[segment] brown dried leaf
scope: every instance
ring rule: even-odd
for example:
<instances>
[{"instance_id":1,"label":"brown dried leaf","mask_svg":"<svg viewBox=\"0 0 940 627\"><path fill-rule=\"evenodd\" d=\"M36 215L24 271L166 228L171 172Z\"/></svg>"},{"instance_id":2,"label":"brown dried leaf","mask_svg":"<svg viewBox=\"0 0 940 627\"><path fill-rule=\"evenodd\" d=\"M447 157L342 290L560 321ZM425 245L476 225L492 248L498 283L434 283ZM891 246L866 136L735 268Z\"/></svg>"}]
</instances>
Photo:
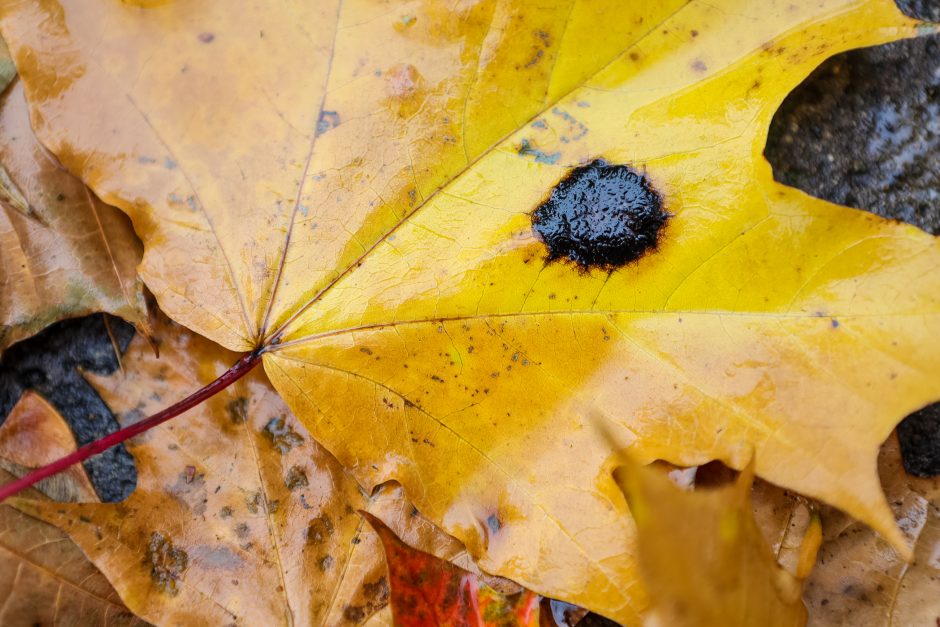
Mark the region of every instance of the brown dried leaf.
<instances>
[{"instance_id":1,"label":"brown dried leaf","mask_svg":"<svg viewBox=\"0 0 940 627\"><path fill-rule=\"evenodd\" d=\"M810 625L846 625L935 626L940 620L940 477L925 479L910 476L903 469L897 438L893 435L881 449L879 467L883 487L903 532L914 547L914 561L906 563L871 529L832 508L823 509L824 540L816 569L807 581L805 599L810 611Z\"/></svg>"},{"instance_id":2,"label":"brown dried leaf","mask_svg":"<svg viewBox=\"0 0 940 627\"><path fill-rule=\"evenodd\" d=\"M84 184L67 172L33 135L22 87L18 79L0 98L0 267L0 350L60 319L104 311L120 316L144 331L149 330L142 284L137 278L136 267L141 258L142 249L128 219L118 210L101 202ZM0 54L0 84L3 79L3 62Z\"/></svg>"},{"instance_id":3,"label":"brown dried leaf","mask_svg":"<svg viewBox=\"0 0 940 627\"><path fill-rule=\"evenodd\" d=\"M63 418L51 405L35 392L28 390L23 394L0 427L0 467L17 477L21 476L31 469L47 464L76 450L77 445L71 430ZM95 502L100 500L82 465L73 465L61 473L39 483L38 488L53 500L65 502Z\"/></svg>"},{"instance_id":4,"label":"brown dried leaf","mask_svg":"<svg viewBox=\"0 0 940 627\"><path fill-rule=\"evenodd\" d=\"M5 626L71 624L82 620L83 624L118 625L146 625L126 608L111 585L63 531L3 504L0 508L0 624ZM74 439L63 419L51 406L34 393L28 392L21 398L0 429L0 481L7 482L26 468L74 451L76 447ZM74 466L68 471L36 486L47 495L70 500L79 499L96 501L97 497L82 466ZM30 490L30 498L45 500L41 492Z\"/></svg>"},{"instance_id":5,"label":"brown dried leaf","mask_svg":"<svg viewBox=\"0 0 940 627\"><path fill-rule=\"evenodd\" d=\"M91 624L113 627L119 625L142 626L147 624L134 616L124 605L108 581L82 553L66 534L52 526L15 510L8 506L0 506L0 624L9 627L32 625ZM5 482L12 477L0 469L0 475Z\"/></svg>"}]
</instances>

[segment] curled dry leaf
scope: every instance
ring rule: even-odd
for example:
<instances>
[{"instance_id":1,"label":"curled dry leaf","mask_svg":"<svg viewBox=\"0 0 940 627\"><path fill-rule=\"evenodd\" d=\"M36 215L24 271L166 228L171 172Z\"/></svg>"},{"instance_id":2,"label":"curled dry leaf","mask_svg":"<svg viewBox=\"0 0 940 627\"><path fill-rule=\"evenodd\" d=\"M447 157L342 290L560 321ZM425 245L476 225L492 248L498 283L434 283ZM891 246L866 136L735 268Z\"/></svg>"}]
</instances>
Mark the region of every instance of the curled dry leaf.
<instances>
[{"instance_id":1,"label":"curled dry leaf","mask_svg":"<svg viewBox=\"0 0 940 627\"><path fill-rule=\"evenodd\" d=\"M138 464L138 486L128 500L114 504L56 504L18 500L18 508L64 529L109 579L129 608L140 617L158 624L354 624L363 622L387 603L388 586L378 540L355 512L362 508L379 514L410 542L444 558L466 563L466 553L461 544L426 521L403 497L400 487L387 484L370 497L309 435L274 392L262 374L257 371L181 419L142 435L128 447ZM193 386L210 381L228 367L234 355L176 325L159 324L160 358L156 358L144 337L136 337L124 358L124 374L109 376L86 375L124 425L137 420Z\"/></svg>"},{"instance_id":2,"label":"curled dry leaf","mask_svg":"<svg viewBox=\"0 0 940 627\"><path fill-rule=\"evenodd\" d=\"M652 605L648 624L677 627L770 626L800 626L806 623L806 610L801 599L801 581L779 566L753 515L750 496L754 471L749 467L730 485L687 493L677 487L662 473L650 467L641 467L632 461L616 470L615 476L626 497L637 526L641 569L650 591Z\"/></svg>"},{"instance_id":3,"label":"curled dry leaf","mask_svg":"<svg viewBox=\"0 0 940 627\"><path fill-rule=\"evenodd\" d=\"M127 212L146 246L141 275L170 316L234 351L265 346L264 363L272 382L311 431L367 487L398 479L423 513L463 541L485 570L632 624L646 600L637 578L632 524L609 472L613 448L593 427L600 420L639 457L693 466L715 458L741 469L755 450L757 475L842 508L877 529L902 551L907 547L880 490L875 465L878 447L901 417L940 396L940 244L913 228L816 200L774 182L762 152L770 119L785 95L826 57L847 49L911 36L924 27L900 15L890 0L772 0L756 6L742 0L594 1L437 3L313 2L266 6L238 0L133 4L45 0L4 3L0 23L26 87L38 136L102 198ZM601 191L603 221L570 203L587 187Z\"/></svg>"},{"instance_id":4,"label":"curled dry leaf","mask_svg":"<svg viewBox=\"0 0 940 627\"><path fill-rule=\"evenodd\" d=\"M142 249L128 219L118 210L103 203L79 180L70 174L36 139L31 129L22 84L16 80L0 98L0 211L0 350L60 319L107 311L123 318L145 332L148 327L143 287L136 274L136 267L141 258Z\"/></svg>"},{"instance_id":5,"label":"curled dry leaf","mask_svg":"<svg viewBox=\"0 0 940 627\"><path fill-rule=\"evenodd\" d=\"M891 627L922 625L931 627L940 621L940 477L928 479L908 475L904 470L896 437L891 437L882 448L879 464L883 487L908 541L914 546L913 562L907 563L893 552L883 539L869 529L832 508L823 510L824 541L816 569L808 580L805 598L810 611L810 625L883 625Z\"/></svg>"}]
</instances>

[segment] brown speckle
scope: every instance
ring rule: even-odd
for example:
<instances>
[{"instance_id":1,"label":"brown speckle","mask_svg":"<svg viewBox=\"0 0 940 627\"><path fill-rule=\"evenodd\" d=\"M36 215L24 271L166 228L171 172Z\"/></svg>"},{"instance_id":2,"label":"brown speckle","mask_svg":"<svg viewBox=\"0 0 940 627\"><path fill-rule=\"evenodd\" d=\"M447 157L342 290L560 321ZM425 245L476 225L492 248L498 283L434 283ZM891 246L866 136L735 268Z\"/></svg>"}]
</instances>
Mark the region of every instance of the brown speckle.
<instances>
[{"instance_id":1,"label":"brown speckle","mask_svg":"<svg viewBox=\"0 0 940 627\"><path fill-rule=\"evenodd\" d=\"M306 487L310 484L303 468L297 465L290 467L285 478L285 484L289 490L293 491L298 488Z\"/></svg>"},{"instance_id":2,"label":"brown speckle","mask_svg":"<svg viewBox=\"0 0 940 627\"><path fill-rule=\"evenodd\" d=\"M334 531L334 526L329 516L324 514L310 521L306 531L306 539L309 544L320 545L327 541L332 535Z\"/></svg>"},{"instance_id":3,"label":"brown speckle","mask_svg":"<svg viewBox=\"0 0 940 627\"><path fill-rule=\"evenodd\" d=\"M171 540L159 532L152 532L148 547L146 562L150 567L151 579L165 592L174 596L179 592L177 583L188 566L188 554L183 550L174 546Z\"/></svg>"},{"instance_id":4,"label":"brown speckle","mask_svg":"<svg viewBox=\"0 0 940 627\"><path fill-rule=\"evenodd\" d=\"M239 397L230 401L226 406L226 410L232 423L235 424L241 424L245 423L247 419L248 399L244 397Z\"/></svg>"},{"instance_id":5,"label":"brown speckle","mask_svg":"<svg viewBox=\"0 0 940 627\"><path fill-rule=\"evenodd\" d=\"M285 416L278 416L270 419L263 429L264 434L279 453L284 454L291 450L294 446L299 446L305 439L294 431L291 425L287 423Z\"/></svg>"}]
</instances>

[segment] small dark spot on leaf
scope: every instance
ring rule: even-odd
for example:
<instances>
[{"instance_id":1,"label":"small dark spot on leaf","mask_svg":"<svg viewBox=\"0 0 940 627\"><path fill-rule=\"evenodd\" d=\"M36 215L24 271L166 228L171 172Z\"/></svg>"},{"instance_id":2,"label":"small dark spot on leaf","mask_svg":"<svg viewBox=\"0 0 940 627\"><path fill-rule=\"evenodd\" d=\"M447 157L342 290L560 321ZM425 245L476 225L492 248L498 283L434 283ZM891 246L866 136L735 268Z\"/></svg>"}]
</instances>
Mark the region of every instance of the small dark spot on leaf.
<instances>
[{"instance_id":1,"label":"small dark spot on leaf","mask_svg":"<svg viewBox=\"0 0 940 627\"><path fill-rule=\"evenodd\" d=\"M293 491L298 488L306 487L310 484L303 468L296 465L290 468L285 478L285 484L289 490Z\"/></svg>"},{"instance_id":2,"label":"small dark spot on leaf","mask_svg":"<svg viewBox=\"0 0 940 627\"><path fill-rule=\"evenodd\" d=\"M242 424L246 422L247 418L248 399L244 397L239 397L230 401L226 406L226 410L232 423L235 424Z\"/></svg>"},{"instance_id":3,"label":"small dark spot on leaf","mask_svg":"<svg viewBox=\"0 0 940 627\"><path fill-rule=\"evenodd\" d=\"M199 41L203 43L211 43L215 38L214 33L204 32L198 35Z\"/></svg>"},{"instance_id":4,"label":"small dark spot on leaf","mask_svg":"<svg viewBox=\"0 0 940 627\"><path fill-rule=\"evenodd\" d=\"M170 540L159 532L152 532L147 551L147 563L150 567L151 579L165 592L171 595L176 595L178 591L177 583L188 565L188 555L185 551L174 546Z\"/></svg>"},{"instance_id":5,"label":"small dark spot on leaf","mask_svg":"<svg viewBox=\"0 0 940 627\"><path fill-rule=\"evenodd\" d=\"M330 517L324 514L312 520L309 524L306 530L306 539L308 543L318 545L322 544L330 538L334 532L334 526Z\"/></svg>"},{"instance_id":6,"label":"small dark spot on leaf","mask_svg":"<svg viewBox=\"0 0 940 627\"><path fill-rule=\"evenodd\" d=\"M669 217L663 210L661 199L645 177L628 166L609 164L602 160L596 160L591 163L574 169L555 186L548 199L541 203L532 213L533 228L548 248L548 261L568 259L585 270L597 268L610 271L638 259L648 251L656 248L660 232Z\"/></svg>"},{"instance_id":7,"label":"small dark spot on leaf","mask_svg":"<svg viewBox=\"0 0 940 627\"><path fill-rule=\"evenodd\" d=\"M384 576L382 576L374 582L367 582L363 584L363 593L370 601L370 606L377 608L381 608L388 602L389 590L388 584Z\"/></svg>"},{"instance_id":8,"label":"small dark spot on leaf","mask_svg":"<svg viewBox=\"0 0 940 627\"><path fill-rule=\"evenodd\" d=\"M364 620L367 616L365 608L361 606L347 605L343 611L344 618L351 623L358 624Z\"/></svg>"},{"instance_id":9,"label":"small dark spot on leaf","mask_svg":"<svg viewBox=\"0 0 940 627\"><path fill-rule=\"evenodd\" d=\"M524 157L532 157L536 163L550 164L554 164L562 157L560 152L547 153L534 146L529 140L524 138L517 148L517 154Z\"/></svg>"},{"instance_id":10,"label":"small dark spot on leaf","mask_svg":"<svg viewBox=\"0 0 940 627\"><path fill-rule=\"evenodd\" d=\"M501 522L495 513L488 517L486 521L487 527L491 533L496 534L501 528Z\"/></svg>"},{"instance_id":11,"label":"small dark spot on leaf","mask_svg":"<svg viewBox=\"0 0 940 627\"><path fill-rule=\"evenodd\" d=\"M334 558L330 555L326 555L319 560L318 565L319 569L324 572L328 571L332 566L334 562Z\"/></svg>"},{"instance_id":12,"label":"small dark spot on leaf","mask_svg":"<svg viewBox=\"0 0 940 627\"><path fill-rule=\"evenodd\" d=\"M232 508L228 506L225 506L220 509L219 514L220 518L228 518L232 516L233 512Z\"/></svg>"},{"instance_id":13,"label":"small dark spot on leaf","mask_svg":"<svg viewBox=\"0 0 940 627\"><path fill-rule=\"evenodd\" d=\"M337 111L323 110L320 114L317 124L316 131L316 135L318 136L340 125L340 117Z\"/></svg>"},{"instance_id":14,"label":"small dark spot on leaf","mask_svg":"<svg viewBox=\"0 0 940 627\"><path fill-rule=\"evenodd\" d=\"M707 71L707 66L702 59L697 59L692 62L691 66L694 71L698 73L703 73Z\"/></svg>"},{"instance_id":15,"label":"small dark spot on leaf","mask_svg":"<svg viewBox=\"0 0 940 627\"><path fill-rule=\"evenodd\" d=\"M286 421L285 416L279 416L270 419L263 429L264 434L271 442L277 451L282 454L286 453L294 447L303 443L303 437L296 433Z\"/></svg>"},{"instance_id":16,"label":"small dark spot on leaf","mask_svg":"<svg viewBox=\"0 0 940 627\"><path fill-rule=\"evenodd\" d=\"M246 506L249 512L254 514L259 512L259 506L262 501L262 496L260 492L256 492L250 497L246 497Z\"/></svg>"},{"instance_id":17,"label":"small dark spot on leaf","mask_svg":"<svg viewBox=\"0 0 940 627\"><path fill-rule=\"evenodd\" d=\"M249 526L245 523L239 523L235 528L235 533L238 538L242 540L246 539L250 534L250 530Z\"/></svg>"}]
</instances>

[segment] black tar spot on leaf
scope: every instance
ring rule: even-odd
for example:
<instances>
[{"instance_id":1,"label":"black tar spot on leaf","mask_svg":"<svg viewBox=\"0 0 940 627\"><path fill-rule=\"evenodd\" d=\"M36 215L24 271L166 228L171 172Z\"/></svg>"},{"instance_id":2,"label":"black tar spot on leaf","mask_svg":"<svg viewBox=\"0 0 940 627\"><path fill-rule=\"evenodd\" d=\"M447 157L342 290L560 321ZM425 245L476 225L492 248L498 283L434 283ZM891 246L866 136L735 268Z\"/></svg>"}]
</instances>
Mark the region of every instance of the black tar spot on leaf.
<instances>
[{"instance_id":1,"label":"black tar spot on leaf","mask_svg":"<svg viewBox=\"0 0 940 627\"><path fill-rule=\"evenodd\" d=\"M549 197L532 212L533 228L548 248L548 261L569 259L584 270L599 269L611 271L638 259L656 247L660 232L669 217L662 207L661 198L643 175L626 165L609 164L601 159L575 168L555 186Z\"/></svg>"}]
</instances>

